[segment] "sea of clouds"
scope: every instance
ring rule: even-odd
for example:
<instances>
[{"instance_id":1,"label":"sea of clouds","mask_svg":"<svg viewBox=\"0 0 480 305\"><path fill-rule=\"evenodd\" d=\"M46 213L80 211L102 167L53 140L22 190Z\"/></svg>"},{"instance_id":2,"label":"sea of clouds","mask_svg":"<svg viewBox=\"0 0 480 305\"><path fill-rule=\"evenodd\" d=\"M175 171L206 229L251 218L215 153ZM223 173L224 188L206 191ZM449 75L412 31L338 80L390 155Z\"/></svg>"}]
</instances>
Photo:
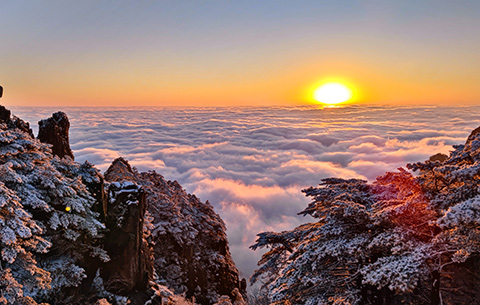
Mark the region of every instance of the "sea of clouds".
<instances>
[{"instance_id":1,"label":"sea of clouds","mask_svg":"<svg viewBox=\"0 0 480 305\"><path fill-rule=\"evenodd\" d=\"M321 108L313 106L289 107L189 108L31 108L12 107L13 113L36 126L36 122L60 110L67 113L71 121L70 138L71 145L77 162L90 161L104 172L114 158L122 156L140 171L155 170L170 180L176 180L190 193L194 193L203 201L209 200L226 224L232 255L243 276L248 277L256 267L262 251L253 252L248 247L253 244L259 232L288 230L310 219L296 215L309 203L300 190L318 184L326 177L359 178L373 181L375 177L411 162L421 161L438 152L448 153L453 144L463 144L471 131L480 125L480 107L405 107L357 105L337 108Z\"/></svg>"}]
</instances>

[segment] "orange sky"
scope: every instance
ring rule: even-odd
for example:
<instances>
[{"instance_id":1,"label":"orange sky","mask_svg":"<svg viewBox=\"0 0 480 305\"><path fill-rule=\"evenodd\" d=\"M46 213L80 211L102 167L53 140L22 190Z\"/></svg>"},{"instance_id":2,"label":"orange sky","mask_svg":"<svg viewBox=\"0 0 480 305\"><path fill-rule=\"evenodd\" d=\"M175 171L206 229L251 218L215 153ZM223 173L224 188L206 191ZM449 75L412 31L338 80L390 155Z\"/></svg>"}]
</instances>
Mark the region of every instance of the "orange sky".
<instances>
[{"instance_id":1,"label":"orange sky","mask_svg":"<svg viewBox=\"0 0 480 305\"><path fill-rule=\"evenodd\" d=\"M480 39L476 29L480 29L480 4L473 1L460 1L456 4L446 1L403 1L397 4L374 1L344 1L334 4L315 1L277 1L230 3L204 2L148 3L115 5L111 2L68 2L40 4L35 2L21 1L9 4L0 13L0 36L3 40L0 50L0 82L4 87L3 104L21 106L136 106L204 106L309 104L312 87L328 79L342 80L354 86L355 102L370 103L419 104L474 104L480 102L480 74L477 69L480 62Z\"/></svg>"}]
</instances>

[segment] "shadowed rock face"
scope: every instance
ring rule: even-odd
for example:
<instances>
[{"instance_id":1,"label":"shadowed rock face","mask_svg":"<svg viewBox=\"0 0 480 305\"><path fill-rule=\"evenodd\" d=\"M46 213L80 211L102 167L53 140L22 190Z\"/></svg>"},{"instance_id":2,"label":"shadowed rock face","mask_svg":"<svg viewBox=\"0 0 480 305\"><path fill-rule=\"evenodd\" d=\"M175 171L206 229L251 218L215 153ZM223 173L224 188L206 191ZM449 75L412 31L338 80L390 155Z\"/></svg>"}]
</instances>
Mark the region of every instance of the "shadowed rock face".
<instances>
[{"instance_id":1,"label":"shadowed rock face","mask_svg":"<svg viewBox=\"0 0 480 305\"><path fill-rule=\"evenodd\" d=\"M69 141L69 130L70 124L67 115L63 112L57 112L52 115L52 117L38 122L39 126L39 132L37 137L41 142L45 143L52 144L52 153L62 158L68 156L74 159L74 155L70 148Z\"/></svg>"},{"instance_id":2,"label":"shadowed rock face","mask_svg":"<svg viewBox=\"0 0 480 305\"><path fill-rule=\"evenodd\" d=\"M147 243L143 238L144 220L146 205L146 199L145 194L142 188L134 183L130 182L112 182L108 189L108 198L106 216L106 226L108 230L105 240L105 248L111 259L102 269L102 276L105 280L105 285L106 289L112 292L121 294L130 292L134 290L146 290L149 282L153 274L153 261Z\"/></svg>"},{"instance_id":3,"label":"shadowed rock face","mask_svg":"<svg viewBox=\"0 0 480 305\"><path fill-rule=\"evenodd\" d=\"M0 122L8 122L10 119L11 112L3 106L0 106Z\"/></svg>"},{"instance_id":4,"label":"shadowed rock face","mask_svg":"<svg viewBox=\"0 0 480 305\"><path fill-rule=\"evenodd\" d=\"M240 282L237 270L231 257L228 246L224 223L208 202L203 203L195 195L187 194L176 181L168 181L154 171L139 173L129 165L127 161L122 158L117 158L105 173L105 180L112 182L132 183L127 181L132 181L144 189L146 196L147 213L150 220L149 228L151 236L146 237L153 241L154 266L157 276L177 293L184 293L188 297L195 297L197 304L214 304L219 296L226 295L232 300L241 299L240 292L245 293L245 285Z\"/></svg>"}]
</instances>

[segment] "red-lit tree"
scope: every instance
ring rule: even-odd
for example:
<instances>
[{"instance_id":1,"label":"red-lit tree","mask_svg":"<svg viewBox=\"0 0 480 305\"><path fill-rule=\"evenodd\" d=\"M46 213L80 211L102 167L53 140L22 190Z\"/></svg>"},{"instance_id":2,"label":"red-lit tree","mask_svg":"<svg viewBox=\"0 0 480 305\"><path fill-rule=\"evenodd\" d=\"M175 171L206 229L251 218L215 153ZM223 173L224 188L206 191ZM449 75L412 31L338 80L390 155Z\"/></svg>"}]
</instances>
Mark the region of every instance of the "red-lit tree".
<instances>
[{"instance_id":1,"label":"red-lit tree","mask_svg":"<svg viewBox=\"0 0 480 305\"><path fill-rule=\"evenodd\" d=\"M261 233L253 248L271 247L259 263L260 267L252 277L252 282L262 280L270 302L274 304L395 304L399 303L418 304L472 304L480 298L480 128L471 133L465 145L458 145L449 156L438 156L425 162L406 165L410 169L420 172L417 178L402 168L397 173L386 173L371 184L359 180L325 179L319 187L303 190L313 201L301 214L313 216L318 221L303 225L293 230L279 233L271 232Z\"/></svg>"},{"instance_id":2,"label":"red-lit tree","mask_svg":"<svg viewBox=\"0 0 480 305\"><path fill-rule=\"evenodd\" d=\"M476 128L470 135L464 145L456 145L448 157L438 161L432 160L407 165L410 169L419 172L418 179L424 192L430 201L430 207L435 211L437 218L436 222L441 230L432 242L436 250L435 263L437 267L435 294L431 298L439 304L442 300L448 303L473 303L480 298L480 186L480 128Z\"/></svg>"},{"instance_id":3,"label":"red-lit tree","mask_svg":"<svg viewBox=\"0 0 480 305\"><path fill-rule=\"evenodd\" d=\"M406 171L402 169L396 173L388 173L380 177L371 185L359 180L325 179L321 187L304 190L307 196L312 197L313 201L301 214L308 214L316 218L317 222L303 225L293 230L279 233L268 232L260 234L256 244L252 248L271 247L270 251L265 254L260 262L261 266L253 276L251 281L256 281L262 274L270 301L274 304L282 304L287 301L293 304L339 304L343 303L358 304L391 304L395 302L407 302L411 304L427 304L430 298L428 286L422 289L432 278L431 260L435 253L431 241L439 231L434 221L434 214L428 207L428 201L416 179Z\"/></svg>"}]
</instances>

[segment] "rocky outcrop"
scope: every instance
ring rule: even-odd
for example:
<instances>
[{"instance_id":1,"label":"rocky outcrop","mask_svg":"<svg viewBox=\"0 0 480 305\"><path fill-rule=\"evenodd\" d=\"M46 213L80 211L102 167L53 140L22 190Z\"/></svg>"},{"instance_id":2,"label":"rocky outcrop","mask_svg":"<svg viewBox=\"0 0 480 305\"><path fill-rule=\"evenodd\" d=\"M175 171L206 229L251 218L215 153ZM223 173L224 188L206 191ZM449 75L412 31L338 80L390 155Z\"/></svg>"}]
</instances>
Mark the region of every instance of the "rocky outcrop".
<instances>
[{"instance_id":1,"label":"rocky outcrop","mask_svg":"<svg viewBox=\"0 0 480 305\"><path fill-rule=\"evenodd\" d=\"M153 277L153 258L148 247L146 242L143 238L144 220L146 205L146 198L143 189L139 186L131 182L112 182L108 188L108 198L106 216L106 228L108 229L105 240L104 247L111 259L102 269L101 275L104 279L105 288L110 291L118 294L127 293L136 290L146 290L149 282Z\"/></svg>"},{"instance_id":2,"label":"rocky outcrop","mask_svg":"<svg viewBox=\"0 0 480 305\"><path fill-rule=\"evenodd\" d=\"M28 122L26 122L15 116L11 116L11 112L3 106L0 105L0 124L2 123L6 124L6 127L10 129L17 129L26 133L32 138L34 138L34 136L31 128Z\"/></svg>"},{"instance_id":3,"label":"rocky outcrop","mask_svg":"<svg viewBox=\"0 0 480 305\"><path fill-rule=\"evenodd\" d=\"M201 202L196 196L186 193L176 181L168 181L155 172L139 173L121 158L115 160L105 174L105 179L89 161L82 164L75 163L68 142L69 121L65 113L57 112L49 119L40 121L39 139L47 145L35 139L27 123L11 115L10 111L0 106L0 199L6 198L7 207L0 207L0 220L6 215L14 215L31 227L32 237L19 225L14 239L0 238L0 247L8 247L12 250L0 257L1 276L11 272L11 284L21 288L16 295L9 296L13 303L40 302L55 304L125 304L138 305L175 304L185 302L179 294L195 300L197 304L213 304L220 301L238 305L243 304L244 282L239 281L238 273L230 254L223 221L208 202ZM9 253L22 250L22 245L15 245L12 240L22 241L30 236L37 249L25 256L28 261L15 266L15 256L8 257ZM12 232L8 222L0 221L1 237L10 236ZM27 264L44 286L38 286L33 278L24 277ZM23 286L17 286L18 280Z\"/></svg>"},{"instance_id":4,"label":"rocky outcrop","mask_svg":"<svg viewBox=\"0 0 480 305\"><path fill-rule=\"evenodd\" d=\"M155 244L155 267L158 273L176 292L181 293L185 292L188 297L194 297L199 304L211 304L216 301L217 296L227 295L234 300L233 290L240 287L238 272L234 264L229 251L225 225L208 201L203 203L195 196L186 193L176 181L167 181L160 175L154 172L140 174L140 183L145 186L149 203L149 211L153 218L153 225L152 234Z\"/></svg>"},{"instance_id":5,"label":"rocky outcrop","mask_svg":"<svg viewBox=\"0 0 480 305\"><path fill-rule=\"evenodd\" d=\"M131 181L137 181L137 175L132 168L124 158L120 157L113 161L110 167L106 171L104 175L107 180L112 182Z\"/></svg>"},{"instance_id":6,"label":"rocky outcrop","mask_svg":"<svg viewBox=\"0 0 480 305\"><path fill-rule=\"evenodd\" d=\"M147 203L147 210L150 217L150 229L155 259L154 263L155 271L160 280L177 293L183 293L189 298L194 298L198 304L213 304L223 295L227 296L233 301L239 300L239 291L245 292L245 288L239 280L238 271L235 266L229 251L225 225L208 201L203 203L195 195L187 194L176 181L168 181L154 171L139 173L129 165L125 159L117 158L105 173L105 180L119 182L132 181L141 186L145 190Z\"/></svg>"},{"instance_id":7,"label":"rocky outcrop","mask_svg":"<svg viewBox=\"0 0 480 305\"><path fill-rule=\"evenodd\" d=\"M70 123L67 116L64 112L56 112L49 118L38 122L39 128L38 138L41 142L51 144L53 154L58 156L61 158L67 156L74 159L74 155L70 148L69 141L69 131Z\"/></svg>"},{"instance_id":8,"label":"rocky outcrop","mask_svg":"<svg viewBox=\"0 0 480 305\"><path fill-rule=\"evenodd\" d=\"M4 106L0 106L0 122L8 122L10 119L11 114L10 110L6 109Z\"/></svg>"}]
</instances>

